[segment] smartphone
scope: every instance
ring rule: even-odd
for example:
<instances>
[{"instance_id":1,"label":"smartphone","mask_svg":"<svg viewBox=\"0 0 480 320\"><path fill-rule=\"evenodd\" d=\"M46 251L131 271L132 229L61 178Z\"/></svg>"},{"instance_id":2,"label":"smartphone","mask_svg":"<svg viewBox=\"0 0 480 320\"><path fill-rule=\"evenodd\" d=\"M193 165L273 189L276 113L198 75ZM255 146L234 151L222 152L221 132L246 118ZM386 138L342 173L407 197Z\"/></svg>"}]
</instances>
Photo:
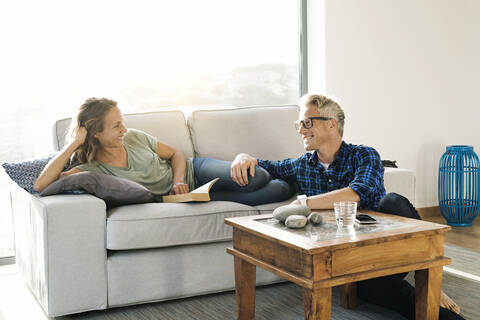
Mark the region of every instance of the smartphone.
<instances>
[{"instance_id":1,"label":"smartphone","mask_svg":"<svg viewBox=\"0 0 480 320\"><path fill-rule=\"evenodd\" d=\"M356 216L356 222L361 225L368 224L373 224L378 223L378 221L372 217L366 214L360 214Z\"/></svg>"}]
</instances>

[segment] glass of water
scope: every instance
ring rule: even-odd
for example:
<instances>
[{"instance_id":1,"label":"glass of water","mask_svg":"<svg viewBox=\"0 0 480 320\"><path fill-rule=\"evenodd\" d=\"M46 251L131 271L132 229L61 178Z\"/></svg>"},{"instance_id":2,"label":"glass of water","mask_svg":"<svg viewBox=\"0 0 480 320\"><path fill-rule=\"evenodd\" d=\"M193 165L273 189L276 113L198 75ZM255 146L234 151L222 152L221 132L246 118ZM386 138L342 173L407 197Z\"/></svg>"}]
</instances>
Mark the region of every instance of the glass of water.
<instances>
[{"instance_id":1,"label":"glass of water","mask_svg":"<svg viewBox=\"0 0 480 320\"><path fill-rule=\"evenodd\" d=\"M352 201L341 201L339 202L335 202L334 205L335 216L338 229L339 228L348 227L353 228L354 226L357 208L357 203Z\"/></svg>"}]
</instances>

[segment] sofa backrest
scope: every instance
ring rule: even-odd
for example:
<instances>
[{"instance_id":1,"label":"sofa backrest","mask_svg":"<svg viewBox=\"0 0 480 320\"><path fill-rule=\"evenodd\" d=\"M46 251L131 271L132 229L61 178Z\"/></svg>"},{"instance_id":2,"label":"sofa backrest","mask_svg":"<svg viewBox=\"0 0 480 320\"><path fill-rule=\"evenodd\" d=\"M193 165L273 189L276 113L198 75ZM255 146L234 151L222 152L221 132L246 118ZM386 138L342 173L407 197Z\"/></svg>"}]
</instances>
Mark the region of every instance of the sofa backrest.
<instances>
[{"instance_id":1,"label":"sofa backrest","mask_svg":"<svg viewBox=\"0 0 480 320\"><path fill-rule=\"evenodd\" d=\"M138 129L146 132L156 137L158 140L184 152L187 157L193 157L194 151L184 114L180 111L174 110L172 111L163 111L139 113L127 114L124 115L124 122L126 127ZM64 146L66 139L66 135L71 122L71 118L56 121L54 128L54 146L56 150L60 150Z\"/></svg>"},{"instance_id":2,"label":"sofa backrest","mask_svg":"<svg viewBox=\"0 0 480 320\"><path fill-rule=\"evenodd\" d=\"M194 111L188 119L188 123L191 133L196 156L201 157L210 157L225 160L233 160L234 156L241 152L244 152L259 158L273 160L279 160L298 157L304 153L302 141L294 126L293 122L298 119L299 107L292 105L286 106L258 107L251 107L232 109Z\"/></svg>"}]
</instances>

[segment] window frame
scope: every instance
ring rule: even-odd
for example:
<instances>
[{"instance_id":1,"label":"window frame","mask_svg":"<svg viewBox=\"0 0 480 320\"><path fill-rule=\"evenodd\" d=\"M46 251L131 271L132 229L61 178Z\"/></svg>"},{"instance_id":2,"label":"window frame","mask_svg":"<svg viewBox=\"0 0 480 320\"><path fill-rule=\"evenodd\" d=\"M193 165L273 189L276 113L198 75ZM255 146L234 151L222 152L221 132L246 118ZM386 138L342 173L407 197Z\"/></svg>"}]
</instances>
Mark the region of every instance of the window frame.
<instances>
[{"instance_id":1,"label":"window frame","mask_svg":"<svg viewBox=\"0 0 480 320\"><path fill-rule=\"evenodd\" d=\"M307 20L307 0L299 0L299 50L299 80L300 87L299 89L300 97L308 92L308 47Z\"/></svg>"}]
</instances>

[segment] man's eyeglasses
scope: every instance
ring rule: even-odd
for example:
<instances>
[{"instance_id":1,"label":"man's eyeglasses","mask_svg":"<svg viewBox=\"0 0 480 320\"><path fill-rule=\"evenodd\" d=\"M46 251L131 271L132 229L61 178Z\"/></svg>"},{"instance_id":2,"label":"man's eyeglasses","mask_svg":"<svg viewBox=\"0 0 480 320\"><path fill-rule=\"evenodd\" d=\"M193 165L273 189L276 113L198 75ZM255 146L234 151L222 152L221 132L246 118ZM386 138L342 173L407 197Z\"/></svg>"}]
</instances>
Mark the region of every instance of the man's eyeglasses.
<instances>
[{"instance_id":1,"label":"man's eyeglasses","mask_svg":"<svg viewBox=\"0 0 480 320\"><path fill-rule=\"evenodd\" d=\"M300 128L301 127L308 129L312 128L313 124L313 121L311 120L330 120L334 118L328 117L310 117L303 120L298 120L294 122L296 130L298 131Z\"/></svg>"}]
</instances>

